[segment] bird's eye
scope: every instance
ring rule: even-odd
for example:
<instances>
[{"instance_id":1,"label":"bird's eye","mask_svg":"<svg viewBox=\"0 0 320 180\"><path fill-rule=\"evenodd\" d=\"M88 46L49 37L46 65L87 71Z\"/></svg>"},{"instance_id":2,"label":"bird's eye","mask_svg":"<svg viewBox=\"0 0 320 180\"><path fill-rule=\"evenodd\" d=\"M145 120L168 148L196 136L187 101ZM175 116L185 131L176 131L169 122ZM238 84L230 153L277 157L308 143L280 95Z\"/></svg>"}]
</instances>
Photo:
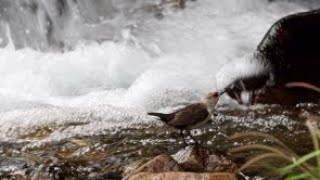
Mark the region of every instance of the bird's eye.
<instances>
[{"instance_id":1,"label":"bird's eye","mask_svg":"<svg viewBox=\"0 0 320 180\"><path fill-rule=\"evenodd\" d=\"M217 92L213 94L214 97L218 97L219 96L219 92L218 94Z\"/></svg>"}]
</instances>

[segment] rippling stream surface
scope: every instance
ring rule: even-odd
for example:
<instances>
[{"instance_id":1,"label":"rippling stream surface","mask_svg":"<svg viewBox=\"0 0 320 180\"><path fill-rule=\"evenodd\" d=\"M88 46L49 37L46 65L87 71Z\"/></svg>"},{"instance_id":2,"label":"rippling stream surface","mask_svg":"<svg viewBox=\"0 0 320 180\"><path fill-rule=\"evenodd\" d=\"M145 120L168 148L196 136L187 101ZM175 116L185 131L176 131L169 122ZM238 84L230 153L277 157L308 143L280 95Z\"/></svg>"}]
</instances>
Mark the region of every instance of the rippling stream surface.
<instances>
[{"instance_id":1,"label":"rippling stream surface","mask_svg":"<svg viewBox=\"0 0 320 180\"><path fill-rule=\"evenodd\" d=\"M37 0L0 0L0 71L0 177L24 176L57 178L63 176L69 178L103 178L118 179L126 164L142 158L150 158L161 153L173 153L183 146L178 133L145 114L149 111L169 112L186 104L196 102L208 92L218 90L239 75L254 73L260 65L247 63L253 51L268 29L276 20L291 13L301 12L320 7L320 3L316 1L254 0L209 0L187 1L186 8L180 9L174 1L140 0L97 0L90 3L84 0L71 1L63 0L54 0L49 2ZM305 153L310 150L311 144L304 120L298 117L298 113L306 111L318 114L319 109L318 105L304 104L289 108L259 105L247 107L238 105L227 97L222 97L218 105L219 114L209 126L204 129L193 131L195 137L208 147L221 152L238 143L227 140L227 136L236 132L257 130L270 133L283 140L300 153ZM264 176L258 173L249 172L250 176ZM242 154L239 161L249 155Z\"/></svg>"},{"instance_id":2,"label":"rippling stream surface","mask_svg":"<svg viewBox=\"0 0 320 180\"><path fill-rule=\"evenodd\" d=\"M179 132L166 126L151 124L138 124L131 127L123 128L118 128L105 130L99 134L91 135L80 135L60 140L50 141L44 140L56 131L63 131L69 128L81 127L84 124L66 124L63 126L48 126L35 129L31 132L27 132L20 136L19 140L7 141L2 141L0 150L1 154L1 163L0 174L1 178L8 177L24 178L25 177L58 179L63 177L69 179L101 179L105 178L114 179L121 179L122 174L129 165L137 161L148 160L160 154L174 154L180 149L184 147ZM255 131L268 133L278 138L284 142L293 150L299 154L305 154L312 150L312 143L309 132L305 126L305 120L299 117L299 113L308 113L318 114L320 106L311 104L301 104L296 107L286 108L274 105L270 106L241 107L235 108L228 106L221 106L219 109L219 115L213 119L213 122L205 128L193 130L192 133L199 142L213 152L220 154L228 155L237 163L242 164L248 158L252 157L252 152L247 152L231 155L227 153L230 148L244 144L261 142L267 144L269 142L254 138L235 141L229 139L228 137L236 132ZM274 171L266 169L266 164L261 163L244 172L247 177L277 177ZM275 168L274 160L270 160L269 168ZM188 139L187 143L193 143L192 139Z\"/></svg>"}]
</instances>

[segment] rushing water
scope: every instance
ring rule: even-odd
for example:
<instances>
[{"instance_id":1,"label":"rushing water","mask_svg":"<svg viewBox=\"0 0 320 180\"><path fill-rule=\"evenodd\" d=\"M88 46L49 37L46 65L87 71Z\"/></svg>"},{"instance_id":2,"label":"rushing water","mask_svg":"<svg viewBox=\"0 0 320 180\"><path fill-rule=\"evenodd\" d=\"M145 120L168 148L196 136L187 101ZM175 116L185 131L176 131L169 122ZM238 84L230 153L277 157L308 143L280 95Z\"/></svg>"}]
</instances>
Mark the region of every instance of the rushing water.
<instances>
[{"instance_id":1,"label":"rushing water","mask_svg":"<svg viewBox=\"0 0 320 180\"><path fill-rule=\"evenodd\" d=\"M40 1L25 1L25 3L38 3L37 13L27 12L27 6L21 6L22 1L1 1L3 4L1 14L4 31L3 39L7 38L8 44L0 50L0 137L18 139L22 135L42 127L60 127L69 124L80 124L82 125L55 131L45 139L58 139L80 135L98 134L107 129L118 126L129 127L134 124L149 124L154 121L145 115L148 110L166 110L185 103L196 101L207 92L218 89L219 85L240 73L251 71L245 62L272 23L284 15L310 9L304 4L282 1L273 2L250 0L251 1L229 0L225 1L203 0L189 3L185 10L176 9L169 4L158 7L162 12L155 11L157 2L132 1L105 1L107 8L103 11L94 11L100 4L87 4L85 10L81 10L82 1L78 1L77 6L69 1L64 6L62 17L48 15L52 22L58 23L53 25L53 33L60 27L60 34L68 37L55 37L55 41L62 41L72 49L64 52L56 51L54 43L44 51L39 51L26 47L19 49L22 39L26 40L23 46L36 47L48 41L41 34L37 33L42 22L40 11L51 12L47 7L55 7ZM115 40L96 43L95 38L99 40L110 39ZM29 32L24 36L20 35L22 31ZM19 8L19 13L11 14ZM87 14L80 17L79 12ZM101 14L89 14L93 11ZM164 18L158 18L160 12ZM99 21L93 17L100 16ZM316 3L310 3L314 8ZM90 35L91 41L86 39ZM28 29L30 25L34 30Z\"/></svg>"},{"instance_id":2,"label":"rushing water","mask_svg":"<svg viewBox=\"0 0 320 180\"><path fill-rule=\"evenodd\" d=\"M148 127L151 133L144 134L142 139L159 133L152 128L160 126L153 118L146 116L146 111L169 111L181 105L196 101L208 92L219 89L233 78L242 73L253 73L260 65L247 64L251 54L268 29L277 19L288 14L312 9L320 7L320 3L316 1L295 1L239 0L208 0L188 1L185 9L176 8L174 2L168 1L164 4L160 4L160 0L97 0L93 1L81 0L74 1L60 0L51 1L31 0L0 0L0 45L4 48L0 49L0 138L2 142L6 141L39 144L50 142L57 142L69 138L105 135L111 139L119 136L133 144L140 137L139 132L134 135L127 133L134 138L129 141L119 129ZM236 115L224 115L219 117L212 130L208 130L214 138L208 141L209 145L224 146L214 141L217 137L227 134L219 131L234 131L246 129L260 129L272 132L278 126L284 127L288 135L302 124L292 120L286 114L278 113L260 117L250 114L244 117L237 115L247 112L247 108L236 106L228 97L223 97L219 105L222 112L236 108ZM158 136L154 142L155 146L160 142L169 143ZM253 107L259 109L264 109L264 107Z\"/></svg>"}]
</instances>

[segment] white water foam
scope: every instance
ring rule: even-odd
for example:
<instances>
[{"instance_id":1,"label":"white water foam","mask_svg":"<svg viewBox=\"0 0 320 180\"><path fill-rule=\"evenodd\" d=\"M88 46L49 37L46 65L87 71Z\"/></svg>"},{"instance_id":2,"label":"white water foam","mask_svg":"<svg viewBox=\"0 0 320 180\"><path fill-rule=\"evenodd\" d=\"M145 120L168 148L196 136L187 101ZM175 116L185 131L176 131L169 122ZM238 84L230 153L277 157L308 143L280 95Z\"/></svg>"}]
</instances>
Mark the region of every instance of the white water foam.
<instances>
[{"instance_id":1,"label":"white water foam","mask_svg":"<svg viewBox=\"0 0 320 180\"><path fill-rule=\"evenodd\" d=\"M226 82L243 72L256 71L242 66L248 58L273 22L287 14L307 9L294 3L282 2L269 4L265 1L245 0L202 0L193 3L189 3L187 9L180 11L165 11L165 19L157 20L152 18L140 19L132 29L123 30L124 41L86 44L80 45L70 52L60 53L50 53L38 52L30 49L14 50L9 47L0 50L0 138L5 139L9 138L18 139L25 134L33 132L36 128L52 127L53 133L45 140L55 140L80 135L90 135L102 133L106 130L118 126L125 127L140 123L147 124L153 123L153 118L145 116L147 111L165 111L185 103L195 102L207 92L218 89Z\"/></svg>"}]
</instances>

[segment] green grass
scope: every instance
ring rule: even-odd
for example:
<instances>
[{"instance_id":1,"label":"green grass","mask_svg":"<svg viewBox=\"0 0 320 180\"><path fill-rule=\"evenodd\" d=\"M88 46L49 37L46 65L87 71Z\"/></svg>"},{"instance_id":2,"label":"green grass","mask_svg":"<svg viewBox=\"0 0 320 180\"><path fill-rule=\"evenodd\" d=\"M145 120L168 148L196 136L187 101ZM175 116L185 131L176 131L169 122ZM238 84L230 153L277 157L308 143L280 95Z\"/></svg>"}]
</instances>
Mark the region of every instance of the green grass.
<instances>
[{"instance_id":1,"label":"green grass","mask_svg":"<svg viewBox=\"0 0 320 180\"><path fill-rule=\"evenodd\" d=\"M300 156L292 150L284 143L278 139L271 135L263 133L257 132L250 132L238 133L230 137L230 139L235 140L252 137L257 138L267 139L273 142L276 145L254 144L250 144L244 145L230 149L230 153L237 153L245 151L257 151L262 152L249 160L237 170L240 172L263 160L275 158L277 159L281 159L287 163L288 165L284 167L278 167L277 173L286 177L285 179L290 180L296 180L307 179L309 180L320 179L320 149L319 145L320 141L320 131L318 127L318 117L314 117L308 116L306 123L306 125L310 133L312 142L313 142L314 150L306 155Z\"/></svg>"}]
</instances>

